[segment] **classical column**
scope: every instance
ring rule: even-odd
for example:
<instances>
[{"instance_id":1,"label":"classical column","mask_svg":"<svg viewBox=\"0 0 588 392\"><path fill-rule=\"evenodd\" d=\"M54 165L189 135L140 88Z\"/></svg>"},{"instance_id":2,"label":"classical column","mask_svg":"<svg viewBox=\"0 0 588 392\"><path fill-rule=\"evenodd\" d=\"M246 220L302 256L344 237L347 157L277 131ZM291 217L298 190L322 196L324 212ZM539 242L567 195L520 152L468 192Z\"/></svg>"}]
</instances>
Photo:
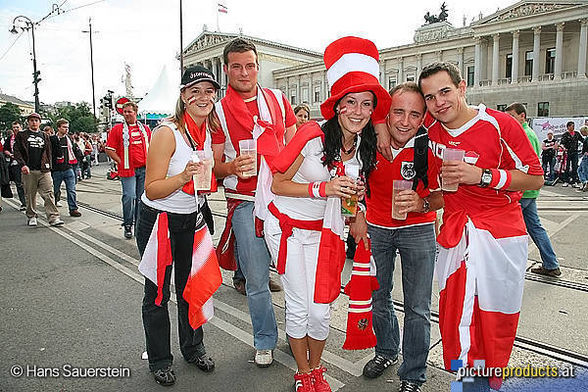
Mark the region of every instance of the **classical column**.
<instances>
[{"instance_id":1,"label":"classical column","mask_svg":"<svg viewBox=\"0 0 588 392\"><path fill-rule=\"evenodd\" d=\"M403 57L400 57L398 61L398 77L397 84L399 84L403 83L404 79L404 74L403 70L404 66L404 61Z\"/></svg>"},{"instance_id":2,"label":"classical column","mask_svg":"<svg viewBox=\"0 0 588 392\"><path fill-rule=\"evenodd\" d=\"M422 68L422 56L420 53L415 55L416 61L416 71L415 80L418 81Z\"/></svg>"},{"instance_id":3,"label":"classical column","mask_svg":"<svg viewBox=\"0 0 588 392\"><path fill-rule=\"evenodd\" d=\"M458 49L457 47L458 59L457 57L458 64L458 68L462 76L463 79L465 74L464 63L464 51L463 47L459 47Z\"/></svg>"},{"instance_id":4,"label":"classical column","mask_svg":"<svg viewBox=\"0 0 588 392\"><path fill-rule=\"evenodd\" d=\"M538 81L539 75L539 68L540 62L539 58L540 52L540 42L541 26L533 28L534 35L533 48L533 53L532 76L532 81Z\"/></svg>"},{"instance_id":5,"label":"classical column","mask_svg":"<svg viewBox=\"0 0 588 392\"><path fill-rule=\"evenodd\" d=\"M512 48L512 58L511 79L511 83L518 83L519 58L519 40L520 32L521 31L517 30L512 33L513 37Z\"/></svg>"},{"instance_id":6,"label":"classical column","mask_svg":"<svg viewBox=\"0 0 588 392\"><path fill-rule=\"evenodd\" d=\"M314 91L313 76L313 72L309 73L309 104L311 107L314 103Z\"/></svg>"},{"instance_id":7,"label":"classical column","mask_svg":"<svg viewBox=\"0 0 588 392\"><path fill-rule=\"evenodd\" d=\"M563 35L564 23L557 23L556 26L556 49L555 60L554 75L554 79L561 79L562 70L563 52Z\"/></svg>"},{"instance_id":8,"label":"classical column","mask_svg":"<svg viewBox=\"0 0 588 392\"><path fill-rule=\"evenodd\" d=\"M302 101L302 94L301 81L301 77L302 76L298 75L297 80L297 95L296 97L297 101L293 104L300 104Z\"/></svg>"},{"instance_id":9,"label":"classical column","mask_svg":"<svg viewBox=\"0 0 588 392\"><path fill-rule=\"evenodd\" d=\"M474 62L474 87L478 87L480 86L481 74L481 38L479 37L475 39Z\"/></svg>"},{"instance_id":10,"label":"classical column","mask_svg":"<svg viewBox=\"0 0 588 392\"><path fill-rule=\"evenodd\" d=\"M499 34L494 34L493 37L492 70L492 85L498 85L499 71Z\"/></svg>"},{"instance_id":11,"label":"classical column","mask_svg":"<svg viewBox=\"0 0 588 392\"><path fill-rule=\"evenodd\" d=\"M443 60L443 52L441 50L437 50L439 51L436 51L437 59L437 61L442 62Z\"/></svg>"},{"instance_id":12,"label":"classical column","mask_svg":"<svg viewBox=\"0 0 588 392\"><path fill-rule=\"evenodd\" d=\"M578 78L587 78L586 71L587 50L588 44L588 19L581 19L580 22L581 27L580 31L579 48L577 75Z\"/></svg>"}]
</instances>

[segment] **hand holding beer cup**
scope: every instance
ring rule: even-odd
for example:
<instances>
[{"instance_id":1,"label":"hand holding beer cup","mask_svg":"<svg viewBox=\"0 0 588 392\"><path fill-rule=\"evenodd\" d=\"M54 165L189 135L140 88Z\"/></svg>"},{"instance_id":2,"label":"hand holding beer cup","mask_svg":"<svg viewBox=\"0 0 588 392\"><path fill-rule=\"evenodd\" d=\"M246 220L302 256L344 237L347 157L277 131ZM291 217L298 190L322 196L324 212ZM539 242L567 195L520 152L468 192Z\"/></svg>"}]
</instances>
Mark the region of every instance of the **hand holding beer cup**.
<instances>
[{"instance_id":1,"label":"hand holding beer cup","mask_svg":"<svg viewBox=\"0 0 588 392\"><path fill-rule=\"evenodd\" d=\"M392 203L392 218L398 220L404 220L407 218L407 214L410 201L412 197L412 193L416 194L412 189L413 182L404 180L393 180Z\"/></svg>"},{"instance_id":2,"label":"hand holding beer cup","mask_svg":"<svg viewBox=\"0 0 588 392\"><path fill-rule=\"evenodd\" d=\"M443 163L441 172L442 182L441 190L449 192L454 192L458 190L459 183L461 182L459 164L464 163L463 160L466 151L457 149L447 148L443 152Z\"/></svg>"}]
</instances>

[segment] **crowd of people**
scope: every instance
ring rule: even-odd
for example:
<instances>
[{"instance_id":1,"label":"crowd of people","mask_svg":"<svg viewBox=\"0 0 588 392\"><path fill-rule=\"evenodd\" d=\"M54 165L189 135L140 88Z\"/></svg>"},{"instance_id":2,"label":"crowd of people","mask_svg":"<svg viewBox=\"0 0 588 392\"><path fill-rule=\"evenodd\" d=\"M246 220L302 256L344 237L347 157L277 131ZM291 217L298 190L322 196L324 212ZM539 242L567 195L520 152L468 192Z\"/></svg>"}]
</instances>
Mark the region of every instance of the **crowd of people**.
<instances>
[{"instance_id":1,"label":"crowd of people","mask_svg":"<svg viewBox=\"0 0 588 392\"><path fill-rule=\"evenodd\" d=\"M353 275L374 277L366 298L359 299L351 284L349 314L362 314L356 326L348 322L347 339L353 347L375 347L375 355L363 368L364 377L377 378L398 361L402 346L402 363L398 369L401 392L418 392L425 382L431 330L431 299L434 270L440 288L439 317L445 367L450 370L455 359L472 368L479 359L488 367L507 366L517 329L527 257L527 232L539 247L543 263L534 272L550 276L561 275L552 246L538 218L535 201L546 176L549 181L555 180L557 148L565 150L565 183L588 189L588 138L582 140L572 121L558 143L551 133L541 144L527 124L525 106L515 102L504 112L466 104L466 82L452 63L436 62L424 67L417 82L405 82L387 92L379 83L378 50L370 40L348 36L332 42L323 53L331 96L321 104L322 123L312 122L310 106L302 103L293 109L282 91L258 85L259 62L255 45L238 37L225 46L222 66L228 82L226 96L217 102L218 76L200 65L187 68L183 74L174 114L153 130L137 120L138 105L130 101L122 106L124 121L111 129L104 149L117 166L121 181L124 238L136 238L145 284L142 313L149 367L157 384L175 384L168 307L173 266L177 302L180 350L184 359L206 373L215 370L215 361L206 353L202 325L211 315L210 298L220 283L220 267L235 271L235 288L246 295L253 332L256 366L271 367L279 335L271 295L270 266L276 266L285 294L285 331L297 368L293 378L296 392L330 392L322 355L329 333L331 305L341 291L341 274L346 258L344 228L347 224L352 244L369 255L367 265L356 258ZM80 216L76 202L75 181L92 175L84 162L102 148L88 135L69 137L67 120L58 120L55 131L40 132L40 116L31 114L24 132L17 121L3 148L29 225L36 225L35 194L42 195L50 225L63 225L55 203L61 183L65 182L70 216ZM217 180L224 185L228 214L219 245L214 250L211 235L215 229L206 196L217 190ZM397 253L400 257L405 316L402 336L391 298ZM500 389L501 379L477 377L474 383L464 383L464 390ZM372 331L376 339L366 345L360 336ZM578 168L578 146L583 141L582 160ZM439 229L436 211L444 209Z\"/></svg>"}]
</instances>

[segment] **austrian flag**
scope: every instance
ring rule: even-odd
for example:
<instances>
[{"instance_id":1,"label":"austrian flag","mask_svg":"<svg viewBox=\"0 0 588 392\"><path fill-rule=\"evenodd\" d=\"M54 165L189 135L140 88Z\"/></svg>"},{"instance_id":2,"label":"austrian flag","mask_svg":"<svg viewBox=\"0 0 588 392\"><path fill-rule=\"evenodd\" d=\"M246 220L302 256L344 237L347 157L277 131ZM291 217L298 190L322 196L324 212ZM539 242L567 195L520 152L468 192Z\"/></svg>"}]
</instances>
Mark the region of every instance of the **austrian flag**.
<instances>
[{"instance_id":1,"label":"austrian flag","mask_svg":"<svg viewBox=\"0 0 588 392\"><path fill-rule=\"evenodd\" d=\"M227 7L224 5L220 3L218 3L218 12L221 13L226 13L224 14L228 13L228 7Z\"/></svg>"},{"instance_id":2,"label":"austrian flag","mask_svg":"<svg viewBox=\"0 0 588 392\"><path fill-rule=\"evenodd\" d=\"M213 317L214 313L212 296L220 286L222 282L222 277L210 234L206 225L195 232L190 275L184 289L183 296L189 306L189 321L192 328L196 329ZM161 306L166 268L172 264L172 255L169 234L167 213L163 212L158 215L139 267L139 271L147 278L157 285L158 293L155 301L156 305Z\"/></svg>"}]
</instances>

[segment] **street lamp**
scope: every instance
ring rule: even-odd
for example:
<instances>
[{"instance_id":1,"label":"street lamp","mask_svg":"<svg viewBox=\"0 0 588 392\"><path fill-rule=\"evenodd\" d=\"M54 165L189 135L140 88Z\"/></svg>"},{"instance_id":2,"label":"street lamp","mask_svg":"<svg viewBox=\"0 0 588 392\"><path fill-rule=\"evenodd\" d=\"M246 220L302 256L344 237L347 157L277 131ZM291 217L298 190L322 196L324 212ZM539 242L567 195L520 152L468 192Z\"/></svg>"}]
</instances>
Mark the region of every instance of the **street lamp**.
<instances>
[{"instance_id":1,"label":"street lamp","mask_svg":"<svg viewBox=\"0 0 588 392\"><path fill-rule=\"evenodd\" d=\"M33 73L33 83L35 87L34 95L35 99L35 112L39 113L40 109L38 83L41 79L39 77L40 73L37 69L36 57L35 40L34 28L35 24L31 19L23 15L20 15L14 18L12 27L9 31L14 34L19 34L19 29L22 31L30 29L32 34L33 65L34 72ZM25 24L23 28L22 25L19 25L17 30L17 21L22 21L20 22Z\"/></svg>"},{"instance_id":2,"label":"street lamp","mask_svg":"<svg viewBox=\"0 0 588 392\"><path fill-rule=\"evenodd\" d=\"M90 56L91 70L92 92L92 98L93 110L94 118L96 121L96 115L95 94L94 74L93 59L93 54L92 35L93 31L92 29L91 18L89 18L89 30L82 30L83 33L89 33L90 47Z\"/></svg>"}]
</instances>

